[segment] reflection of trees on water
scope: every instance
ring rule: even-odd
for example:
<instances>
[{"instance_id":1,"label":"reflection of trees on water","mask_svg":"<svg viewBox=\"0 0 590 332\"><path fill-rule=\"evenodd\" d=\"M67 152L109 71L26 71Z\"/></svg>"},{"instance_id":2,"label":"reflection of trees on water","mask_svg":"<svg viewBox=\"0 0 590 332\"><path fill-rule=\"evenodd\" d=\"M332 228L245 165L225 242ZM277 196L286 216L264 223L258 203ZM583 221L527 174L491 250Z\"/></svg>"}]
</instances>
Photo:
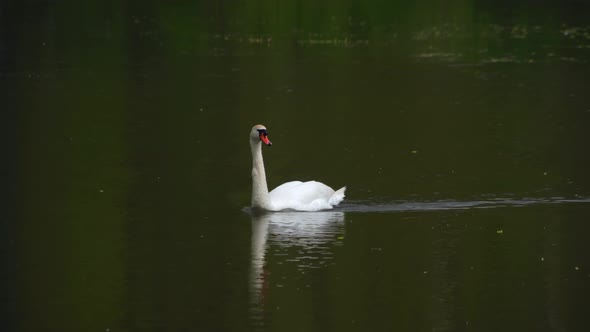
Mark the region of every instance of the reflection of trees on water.
<instances>
[{"instance_id":1,"label":"reflection of trees on water","mask_svg":"<svg viewBox=\"0 0 590 332\"><path fill-rule=\"evenodd\" d=\"M168 54L183 53L224 54L239 45L290 50L292 46L350 48L358 47L383 48L384 52L413 56L417 58L450 61L474 57L484 62L574 61L587 59L587 52L590 47L590 30L586 18L590 6L582 1L551 1L535 7L509 3L496 3L484 6L465 1L447 7L441 15L439 2L414 4L406 1L373 1L349 3L345 2L262 4L248 1L220 6L217 2L197 1L181 5L162 2L148 1L135 4L124 3L106 6L100 2L90 2L84 6L84 15L74 15L68 8L49 1L39 5L35 11L29 11L29 24L23 26L33 31L57 31L60 38L56 41L81 40L72 49L86 50L90 44L110 45L98 48L91 54L102 59L105 55L125 58L127 50L150 46L166 50ZM4 48L12 52L9 56L47 54L53 36L31 33L38 42L33 43L8 41ZM0 13L6 12L3 22L6 31L15 31L7 36L27 36L20 28L14 29L12 25L19 27L19 15L11 15L10 10L20 13L26 8L26 1L21 5L0 5ZM18 48L28 45L49 45L26 50ZM121 42L136 46L130 48L120 47ZM120 17L113 19L112 12L122 13Z\"/></svg>"},{"instance_id":2,"label":"reflection of trees on water","mask_svg":"<svg viewBox=\"0 0 590 332\"><path fill-rule=\"evenodd\" d=\"M288 262L296 264L298 270L303 271L323 266L333 258L332 247L338 243L338 237L344 233L344 212L329 211L327 212L290 212L268 213L256 215L252 215L252 233L250 278L249 282L251 302L253 311L254 319L259 320L263 314L266 297L268 296L270 271L272 267L270 261L277 264Z\"/></svg>"}]
</instances>

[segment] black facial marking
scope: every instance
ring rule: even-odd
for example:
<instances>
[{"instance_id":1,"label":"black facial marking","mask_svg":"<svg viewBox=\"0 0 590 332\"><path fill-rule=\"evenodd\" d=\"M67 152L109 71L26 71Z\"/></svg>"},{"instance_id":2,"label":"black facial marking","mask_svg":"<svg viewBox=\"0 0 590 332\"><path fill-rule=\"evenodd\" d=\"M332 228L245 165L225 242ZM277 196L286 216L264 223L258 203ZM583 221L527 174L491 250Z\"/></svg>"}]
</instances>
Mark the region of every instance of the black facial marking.
<instances>
[{"instance_id":1,"label":"black facial marking","mask_svg":"<svg viewBox=\"0 0 590 332\"><path fill-rule=\"evenodd\" d=\"M259 134L259 135L268 136L266 129L257 129L257 130Z\"/></svg>"}]
</instances>

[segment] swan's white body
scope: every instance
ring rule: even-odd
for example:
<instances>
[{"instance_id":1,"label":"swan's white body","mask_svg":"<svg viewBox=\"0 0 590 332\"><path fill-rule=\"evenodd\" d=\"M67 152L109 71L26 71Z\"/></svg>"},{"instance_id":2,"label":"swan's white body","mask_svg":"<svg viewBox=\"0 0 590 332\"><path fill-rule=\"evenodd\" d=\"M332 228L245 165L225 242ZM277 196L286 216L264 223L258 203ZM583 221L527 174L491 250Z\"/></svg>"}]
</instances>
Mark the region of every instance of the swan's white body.
<instances>
[{"instance_id":1,"label":"swan's white body","mask_svg":"<svg viewBox=\"0 0 590 332\"><path fill-rule=\"evenodd\" d=\"M330 187L322 183L314 181L303 182L299 181L294 181L285 183L272 190L269 194L266 179L263 159L262 156L262 142L270 146L271 144L267 137L266 128L261 125L257 125L252 128L250 135L250 143L253 161L252 176L252 207L272 211L278 211L288 209L302 211L314 211L330 209L337 205L344 199L346 187L340 189L335 191Z\"/></svg>"}]
</instances>

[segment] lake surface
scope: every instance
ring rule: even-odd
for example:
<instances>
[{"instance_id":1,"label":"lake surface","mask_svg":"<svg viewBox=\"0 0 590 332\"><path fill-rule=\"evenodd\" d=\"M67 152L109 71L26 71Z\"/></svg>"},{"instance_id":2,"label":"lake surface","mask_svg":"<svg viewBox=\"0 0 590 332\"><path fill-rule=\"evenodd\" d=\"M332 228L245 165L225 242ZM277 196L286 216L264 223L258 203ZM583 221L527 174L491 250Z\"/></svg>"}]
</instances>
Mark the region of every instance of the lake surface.
<instances>
[{"instance_id":1,"label":"lake surface","mask_svg":"<svg viewBox=\"0 0 590 332\"><path fill-rule=\"evenodd\" d=\"M0 5L0 77L5 217L0 225L1 330L6 331L586 331L590 290L590 153L590 30L587 6L574 1L547 3L544 7L457 1L444 8L432 1L428 7L371 1L365 4L244 4L197 2L123 4L27 2ZM317 180L336 188L348 186L344 203L332 211L259 213L250 210L251 156L246 136L257 122L266 125L273 147L263 147L269 189L291 180Z\"/></svg>"}]
</instances>

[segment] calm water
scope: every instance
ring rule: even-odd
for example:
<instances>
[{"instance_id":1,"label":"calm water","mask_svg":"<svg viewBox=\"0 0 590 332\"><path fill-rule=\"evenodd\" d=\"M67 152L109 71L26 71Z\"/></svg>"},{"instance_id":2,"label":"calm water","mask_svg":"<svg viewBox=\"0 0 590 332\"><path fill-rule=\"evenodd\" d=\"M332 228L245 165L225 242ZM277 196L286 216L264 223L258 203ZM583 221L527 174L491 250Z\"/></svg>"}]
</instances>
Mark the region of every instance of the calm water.
<instances>
[{"instance_id":1,"label":"calm water","mask_svg":"<svg viewBox=\"0 0 590 332\"><path fill-rule=\"evenodd\" d=\"M2 133L5 217L0 225L1 330L13 331L586 331L590 290L590 153L590 30L587 6L566 1L540 8L488 4L484 1L451 2L450 7L387 4L263 5L198 2L122 4L23 1L17 5L0 4L0 103L3 112ZM273 147L263 149L270 189L289 180L319 180L335 188L348 187L346 201L336 210L311 213L288 212L260 214L249 211L251 156L246 136L254 123L266 124Z\"/></svg>"}]
</instances>

